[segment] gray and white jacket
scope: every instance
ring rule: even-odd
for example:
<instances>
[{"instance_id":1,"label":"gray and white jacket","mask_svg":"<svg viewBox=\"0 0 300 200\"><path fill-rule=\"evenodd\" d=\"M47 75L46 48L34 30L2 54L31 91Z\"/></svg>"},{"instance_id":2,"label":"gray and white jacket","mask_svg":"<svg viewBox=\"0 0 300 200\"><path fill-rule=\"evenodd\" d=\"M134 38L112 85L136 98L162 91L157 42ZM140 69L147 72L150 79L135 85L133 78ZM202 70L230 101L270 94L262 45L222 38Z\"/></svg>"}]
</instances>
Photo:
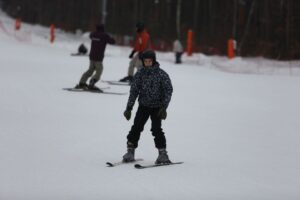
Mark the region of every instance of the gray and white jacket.
<instances>
[{"instance_id":1,"label":"gray and white jacket","mask_svg":"<svg viewBox=\"0 0 300 200\"><path fill-rule=\"evenodd\" d=\"M168 74L163 70L159 67L159 63L155 62L153 66L148 68L144 67L138 71L135 75L131 84L130 93L127 105L127 110L132 110L136 99L138 96L138 101L140 105L152 108L162 107L167 108L171 99L172 94L173 90L172 84Z\"/></svg>"}]
</instances>

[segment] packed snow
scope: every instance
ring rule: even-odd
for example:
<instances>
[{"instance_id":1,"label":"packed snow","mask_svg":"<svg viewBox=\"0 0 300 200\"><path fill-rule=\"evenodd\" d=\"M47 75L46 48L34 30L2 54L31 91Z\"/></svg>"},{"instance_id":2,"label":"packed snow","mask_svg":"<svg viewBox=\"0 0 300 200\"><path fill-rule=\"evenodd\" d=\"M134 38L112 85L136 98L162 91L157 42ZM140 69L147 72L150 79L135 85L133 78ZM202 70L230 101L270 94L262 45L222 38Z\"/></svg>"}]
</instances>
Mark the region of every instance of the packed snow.
<instances>
[{"instance_id":1,"label":"packed snow","mask_svg":"<svg viewBox=\"0 0 300 200\"><path fill-rule=\"evenodd\" d=\"M300 89L300 61L288 61L282 62L260 58L237 58L229 61L226 57L195 54L191 57L184 56L182 65L175 65L173 53L158 53L157 57L163 69L170 75L174 88L174 92L163 127L166 134L169 156L172 161L183 161L185 164L140 170L134 168L132 163L112 168L108 168L105 163L120 161L126 150L126 137L134 120L127 121L122 115L127 103L128 95L114 95L64 91L62 88L76 86L82 73L87 69L89 61L87 56L69 56L76 51L80 43L84 43L89 46L88 34L76 35L57 30L57 37L55 43L49 44L49 28L23 23L20 32L13 31L13 20L1 12L0 17L0 189L0 200L94 200L105 199L152 200L178 199L199 200L265 200L300 199ZM128 68L130 47L108 46L105 59L102 80L117 80L125 76ZM151 124L149 120L143 132L135 157L144 159L140 164L149 164L155 161L157 154L150 130ZM106 91L117 92L129 92L129 87L112 85L100 81L97 85L101 87L111 87ZM138 106L136 102L133 114Z\"/></svg>"}]
</instances>

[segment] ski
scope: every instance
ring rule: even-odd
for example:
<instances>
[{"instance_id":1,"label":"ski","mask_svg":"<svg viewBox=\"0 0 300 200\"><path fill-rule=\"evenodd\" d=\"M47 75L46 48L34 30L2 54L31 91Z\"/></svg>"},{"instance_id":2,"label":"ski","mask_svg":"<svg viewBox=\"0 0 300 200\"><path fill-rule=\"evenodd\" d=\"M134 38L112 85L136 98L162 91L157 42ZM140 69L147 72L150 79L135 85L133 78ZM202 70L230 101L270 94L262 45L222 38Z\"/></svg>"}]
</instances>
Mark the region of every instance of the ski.
<instances>
[{"instance_id":1,"label":"ski","mask_svg":"<svg viewBox=\"0 0 300 200\"><path fill-rule=\"evenodd\" d=\"M63 90L65 90L75 92L87 92L94 93L105 94L120 95L125 95L128 93L126 92L116 92L104 91L103 90L111 88L109 87L105 87L103 88L99 88L103 91L94 90L83 89L69 88L63 88Z\"/></svg>"},{"instance_id":2,"label":"ski","mask_svg":"<svg viewBox=\"0 0 300 200\"><path fill-rule=\"evenodd\" d=\"M109 84L112 85L129 86L130 86L130 83L128 82L112 81L103 81L105 80L101 81Z\"/></svg>"},{"instance_id":3,"label":"ski","mask_svg":"<svg viewBox=\"0 0 300 200\"><path fill-rule=\"evenodd\" d=\"M137 169L141 169L150 168L157 167L166 166L178 164L182 164L184 162L174 162L170 163L160 164L156 164L144 165L136 164L133 166Z\"/></svg>"},{"instance_id":4,"label":"ski","mask_svg":"<svg viewBox=\"0 0 300 200\"><path fill-rule=\"evenodd\" d=\"M76 53L72 53L69 55L74 56L88 56L88 54L84 54Z\"/></svg>"},{"instance_id":5,"label":"ski","mask_svg":"<svg viewBox=\"0 0 300 200\"><path fill-rule=\"evenodd\" d=\"M113 163L109 162L106 162L107 167L113 167L118 166L124 164L137 163L135 162L143 161L143 159L139 158L137 159L133 160L135 161L129 162L125 162L121 161Z\"/></svg>"},{"instance_id":6,"label":"ski","mask_svg":"<svg viewBox=\"0 0 300 200\"><path fill-rule=\"evenodd\" d=\"M97 90L82 89L80 88L63 88L64 90L73 91L85 91L90 92L101 93L101 91ZM106 87L101 87L98 89L102 90L106 90L111 88L108 86Z\"/></svg>"}]
</instances>

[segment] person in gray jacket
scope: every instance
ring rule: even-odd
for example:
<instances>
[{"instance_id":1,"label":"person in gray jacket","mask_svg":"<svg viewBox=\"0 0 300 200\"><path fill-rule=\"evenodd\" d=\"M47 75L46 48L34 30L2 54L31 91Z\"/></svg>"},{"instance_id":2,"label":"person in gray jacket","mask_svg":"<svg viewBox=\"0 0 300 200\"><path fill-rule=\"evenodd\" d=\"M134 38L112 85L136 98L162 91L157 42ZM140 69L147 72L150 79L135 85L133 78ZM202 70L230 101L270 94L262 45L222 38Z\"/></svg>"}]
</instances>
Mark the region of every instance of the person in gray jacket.
<instances>
[{"instance_id":1,"label":"person in gray jacket","mask_svg":"<svg viewBox=\"0 0 300 200\"><path fill-rule=\"evenodd\" d=\"M178 64L182 63L181 58L181 57L183 53L184 52L183 47L179 39L176 39L173 43L173 51L175 54L175 63Z\"/></svg>"},{"instance_id":2,"label":"person in gray jacket","mask_svg":"<svg viewBox=\"0 0 300 200\"><path fill-rule=\"evenodd\" d=\"M127 153L123 157L123 162L131 162L135 160L134 156L135 150L138 146L138 142L141 134L148 119L151 118L152 124L151 130L154 137L155 146L158 150L159 154L155 163L158 164L167 163L171 163L166 150L166 140L165 135L161 127L161 123L167 116L167 109L172 95L173 89L170 78L166 72L159 67L159 63L157 62L155 53L151 50L148 50L143 53L141 57L143 65L143 68L136 73L131 84L130 93L126 109L124 115L127 120L131 119L131 111L137 98L138 98L139 106L134 119L134 123L127 137Z\"/></svg>"}]
</instances>

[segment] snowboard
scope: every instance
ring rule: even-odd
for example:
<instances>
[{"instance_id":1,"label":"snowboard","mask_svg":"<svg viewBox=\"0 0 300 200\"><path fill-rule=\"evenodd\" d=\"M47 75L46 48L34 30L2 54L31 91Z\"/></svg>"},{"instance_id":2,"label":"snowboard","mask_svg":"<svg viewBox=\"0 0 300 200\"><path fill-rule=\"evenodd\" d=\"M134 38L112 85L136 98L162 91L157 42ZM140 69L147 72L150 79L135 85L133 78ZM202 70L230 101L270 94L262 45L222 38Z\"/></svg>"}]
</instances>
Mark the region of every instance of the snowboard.
<instances>
[{"instance_id":1,"label":"snowboard","mask_svg":"<svg viewBox=\"0 0 300 200\"><path fill-rule=\"evenodd\" d=\"M111 87L107 87L105 88L99 88L103 91L94 90L84 89L68 88L63 88L63 90L75 92L86 92L95 93L104 94L119 95L125 95L128 93L124 92L113 92L107 91L105 90L110 88Z\"/></svg>"}]
</instances>

